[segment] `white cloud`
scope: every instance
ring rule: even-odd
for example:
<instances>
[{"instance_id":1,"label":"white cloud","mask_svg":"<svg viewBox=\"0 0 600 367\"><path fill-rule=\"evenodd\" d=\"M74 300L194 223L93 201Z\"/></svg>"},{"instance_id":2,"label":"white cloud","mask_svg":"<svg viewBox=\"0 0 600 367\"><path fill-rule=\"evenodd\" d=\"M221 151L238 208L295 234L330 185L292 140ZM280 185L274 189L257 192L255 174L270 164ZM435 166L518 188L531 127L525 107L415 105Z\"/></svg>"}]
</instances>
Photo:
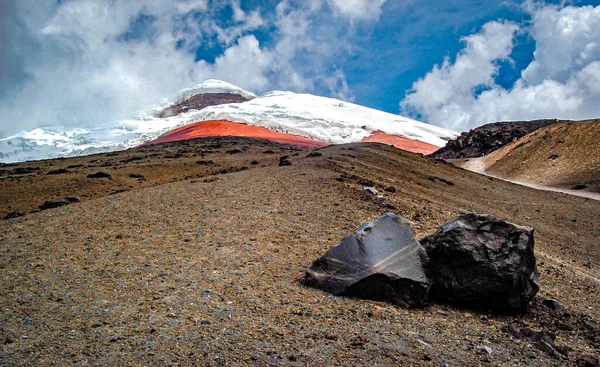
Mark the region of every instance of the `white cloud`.
<instances>
[{"instance_id":1,"label":"white cloud","mask_svg":"<svg viewBox=\"0 0 600 367\"><path fill-rule=\"evenodd\" d=\"M497 72L496 60L507 58L511 54L513 35L516 29L515 24L491 22L485 25L482 32L465 38L467 46L457 57L456 62L450 63L447 58L441 67L436 66L423 78L414 83L413 89L400 104L403 113L412 116L420 115L429 122L458 130L465 130L490 122L506 120L519 120L543 118L579 119L599 117L598 106L600 102L600 25L600 6L562 7L547 5L531 6L532 26L528 31L536 42L534 59L516 82L512 89L507 90L494 83L494 77ZM473 88L484 85L486 90L479 95L473 94Z\"/></svg>"},{"instance_id":2,"label":"white cloud","mask_svg":"<svg viewBox=\"0 0 600 367\"><path fill-rule=\"evenodd\" d=\"M244 13L238 6L235 15L236 26L227 31L224 52L214 60L214 64L195 60L195 54L175 47L179 39L185 39L190 45L204 35L201 29L185 32L180 14L206 9L206 1L165 2L160 0L150 0L131 2L102 2L94 0L66 1L43 21L23 20L37 47L22 57L23 71L27 77L14 94L1 99L0 137L21 131L44 126L91 126L109 123L132 115L137 111L153 107L164 98L176 95L179 90L211 78L222 78L249 90L266 90L270 86L266 77L273 56L270 51L262 49L255 36L243 35L246 30L260 27L262 20L257 12ZM150 17L154 20L147 30L151 36L124 42L118 38L130 29L133 21L142 14ZM36 4L31 1L17 4L18 15L24 18L28 11L34 12Z\"/></svg>"},{"instance_id":3,"label":"white cloud","mask_svg":"<svg viewBox=\"0 0 600 367\"><path fill-rule=\"evenodd\" d=\"M372 21L379 17L384 0L343 2L331 0L280 1L275 9L242 7L241 0L176 0L172 1L156 0L121 1L105 0L75 0L40 4L38 0L5 0L0 2L0 126L0 137L39 127L53 126L74 127L97 126L130 117L138 111L153 107L164 98L176 95L179 90L211 78L223 79L251 91L261 93L271 89L287 89L331 95L352 101L353 96L343 70L337 67L340 55L349 54L354 21ZM208 60L196 60L196 51L200 48L222 51ZM263 45L252 33L257 30L269 31L268 41ZM231 19L223 19L223 11L228 6Z\"/></svg>"},{"instance_id":4,"label":"white cloud","mask_svg":"<svg viewBox=\"0 0 600 367\"><path fill-rule=\"evenodd\" d=\"M379 19L382 9L382 7L386 0L328 0L329 3L334 10L340 13L340 14L353 20L357 20L366 21Z\"/></svg>"}]
</instances>

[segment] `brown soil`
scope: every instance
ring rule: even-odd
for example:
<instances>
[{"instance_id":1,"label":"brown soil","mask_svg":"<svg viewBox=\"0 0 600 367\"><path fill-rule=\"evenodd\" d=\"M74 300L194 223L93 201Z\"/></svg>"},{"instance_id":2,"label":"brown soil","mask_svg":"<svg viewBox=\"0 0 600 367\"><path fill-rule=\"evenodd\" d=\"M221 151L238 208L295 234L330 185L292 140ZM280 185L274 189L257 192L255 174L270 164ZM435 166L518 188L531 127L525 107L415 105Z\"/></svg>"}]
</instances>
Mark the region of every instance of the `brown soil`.
<instances>
[{"instance_id":1,"label":"brown soil","mask_svg":"<svg viewBox=\"0 0 600 367\"><path fill-rule=\"evenodd\" d=\"M582 354L600 355L600 251L598 244L600 207L596 201L531 189L480 175L381 144L363 143L320 148L322 156L306 157L310 151L296 151L267 142L225 137L150 146L108 155L28 163L1 167L7 171L36 166L39 170L2 178L3 214L13 210L29 212L48 199L79 195L83 202L0 222L0 365L441 365L524 365L555 366L571 364ZM462 209L488 213L536 228L536 246L541 290L527 316L494 315L484 310L465 310L438 304L424 310L407 310L387 304L332 296L298 283L310 263L364 222L390 210L413 222L419 238L431 233L439 225L457 215ZM567 354L559 360L500 330L506 324L550 331ZM381 200L360 190L366 185L397 188ZM108 161L113 167L72 167L73 173L46 175L47 170L82 164L101 165ZM542 298L557 298L566 308L559 312L541 305ZM100 169L113 175L112 180L85 178ZM289 155L292 166L278 167L280 156ZM135 172L148 177L139 183L128 176ZM107 195L122 186L130 191ZM197 164L196 160L215 161L211 164ZM480 345L490 347L490 355Z\"/></svg>"},{"instance_id":2,"label":"brown soil","mask_svg":"<svg viewBox=\"0 0 600 367\"><path fill-rule=\"evenodd\" d=\"M585 185L590 192L600 192L600 120L590 120L592 121L560 123L542 128L488 155L484 160L486 172L496 176L516 181L546 186L562 188L569 188L579 185Z\"/></svg>"}]
</instances>

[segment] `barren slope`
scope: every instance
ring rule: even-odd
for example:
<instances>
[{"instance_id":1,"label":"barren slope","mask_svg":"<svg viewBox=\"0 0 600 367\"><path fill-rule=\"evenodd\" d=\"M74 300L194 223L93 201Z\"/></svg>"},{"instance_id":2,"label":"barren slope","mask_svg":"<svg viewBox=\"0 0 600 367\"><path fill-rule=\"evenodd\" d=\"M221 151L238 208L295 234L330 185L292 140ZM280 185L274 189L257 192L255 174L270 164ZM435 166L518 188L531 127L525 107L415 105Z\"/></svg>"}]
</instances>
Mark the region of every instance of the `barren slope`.
<instances>
[{"instance_id":1,"label":"barren slope","mask_svg":"<svg viewBox=\"0 0 600 367\"><path fill-rule=\"evenodd\" d=\"M165 170L164 145L144 147L145 159L114 168L115 181L134 166L152 177L197 178L132 190L110 196L95 194L81 203L0 222L0 274L3 284L0 294L0 364L13 365L161 365L168 364L191 365L445 365L562 365L573 362L580 354L599 354L600 254L596 239L600 231L600 206L592 200L534 190L476 174L381 144L352 144L318 149L322 156L306 157L311 152L276 148L264 142L226 138L220 147L200 148L204 140L188 141ZM500 316L436 305L426 310L407 310L381 303L335 297L298 284L308 264L364 222L390 210L412 221L420 237L432 232L438 225L458 214L462 208L485 212L535 227L541 291L529 314L522 317ZM569 356L559 361L499 330L504 325L523 325L557 334L557 344L571 349ZM243 171L213 175L204 166L193 163L199 150L218 167L245 165L251 158L262 162ZM20 196L47 179L43 174L30 174L28 181L2 180L3 193L22 185ZM368 183L380 190L393 185L397 190L381 201L361 190ZM565 312L551 311L538 302L543 297L555 297L565 306ZM277 167L280 155L289 155L293 166ZM78 193L49 185L61 197ZM119 160L133 152L123 152L100 160ZM70 165L71 160L53 161L56 166ZM61 176L66 187L76 177ZM479 344L492 348L492 355L478 348ZM177 167L188 170L176 176ZM243 153L228 154L235 148Z\"/></svg>"},{"instance_id":2,"label":"barren slope","mask_svg":"<svg viewBox=\"0 0 600 367\"><path fill-rule=\"evenodd\" d=\"M592 120L583 122L572 122L555 124L538 130L492 153L484 159L487 172L493 175L516 181L554 187L569 188L579 185L586 185L589 191L600 192L600 120Z\"/></svg>"}]
</instances>

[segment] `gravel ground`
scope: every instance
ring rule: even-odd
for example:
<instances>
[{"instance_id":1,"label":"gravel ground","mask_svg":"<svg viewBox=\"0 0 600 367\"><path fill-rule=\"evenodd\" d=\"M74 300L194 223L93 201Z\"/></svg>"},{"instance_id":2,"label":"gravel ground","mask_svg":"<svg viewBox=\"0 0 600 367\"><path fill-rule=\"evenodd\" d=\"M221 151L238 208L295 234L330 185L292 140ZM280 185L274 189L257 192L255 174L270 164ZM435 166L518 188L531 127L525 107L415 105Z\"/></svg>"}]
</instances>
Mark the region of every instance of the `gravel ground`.
<instances>
[{"instance_id":1,"label":"gravel ground","mask_svg":"<svg viewBox=\"0 0 600 367\"><path fill-rule=\"evenodd\" d=\"M282 149L249 140L223 139L222 148L204 155L220 167L249 167L239 172L219 174L195 163L198 146L190 145L169 166L189 168L184 172L178 168L166 169L161 155L150 155L179 145L158 146L120 154L144 154L144 161L136 168L156 177L126 192L108 195L119 182L71 185L77 177L63 176L43 193L48 197L76 196L84 188L90 192L81 202L0 222L0 365L216 365L365 365L440 366L503 365L559 366L573 364L582 355L600 355L600 249L598 245L600 207L596 201L527 188L476 174L379 144L353 144L319 149L322 156L307 158L308 151ZM337 297L303 286L300 281L310 263L366 221L390 210L411 221L420 239L464 209L486 212L536 229L536 244L541 290L528 314L518 316L496 315L483 310L466 310L435 304L424 310L407 310L383 303ZM29 179L3 179L1 189L8 197L5 213L18 204L30 211L38 205L26 189L38 190L48 176L34 173ZM524 340L517 339L501 330L505 325L524 326L553 333L564 355L554 358ZM381 200L360 190L368 184L381 191L390 185L397 189ZM559 312L541 304L544 298L556 298L565 308ZM131 166L115 167L113 182L130 171ZM279 157L288 154L292 166L278 167ZM50 161L57 167L72 164L72 160ZM241 154L225 153L233 145L240 146ZM250 159L262 162L251 166ZM453 184L441 183L435 176ZM276 154L263 153L267 148Z\"/></svg>"}]
</instances>

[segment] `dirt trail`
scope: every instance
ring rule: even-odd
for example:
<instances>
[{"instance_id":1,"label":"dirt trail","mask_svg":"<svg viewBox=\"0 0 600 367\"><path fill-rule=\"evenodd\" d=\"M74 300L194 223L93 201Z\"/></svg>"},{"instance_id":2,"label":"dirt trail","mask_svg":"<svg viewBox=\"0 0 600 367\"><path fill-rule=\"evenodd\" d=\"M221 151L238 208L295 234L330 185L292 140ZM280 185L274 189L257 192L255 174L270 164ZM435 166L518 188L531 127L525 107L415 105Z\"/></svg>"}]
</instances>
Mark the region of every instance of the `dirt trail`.
<instances>
[{"instance_id":1,"label":"dirt trail","mask_svg":"<svg viewBox=\"0 0 600 367\"><path fill-rule=\"evenodd\" d=\"M484 157L479 158L470 158L466 160L452 160L452 163L462 168L470 171L499 179L520 185L540 190L562 193L596 200L600 200L600 193L596 193L584 191L572 190L552 187L533 184L531 183L509 180L487 173L485 169Z\"/></svg>"}]
</instances>

